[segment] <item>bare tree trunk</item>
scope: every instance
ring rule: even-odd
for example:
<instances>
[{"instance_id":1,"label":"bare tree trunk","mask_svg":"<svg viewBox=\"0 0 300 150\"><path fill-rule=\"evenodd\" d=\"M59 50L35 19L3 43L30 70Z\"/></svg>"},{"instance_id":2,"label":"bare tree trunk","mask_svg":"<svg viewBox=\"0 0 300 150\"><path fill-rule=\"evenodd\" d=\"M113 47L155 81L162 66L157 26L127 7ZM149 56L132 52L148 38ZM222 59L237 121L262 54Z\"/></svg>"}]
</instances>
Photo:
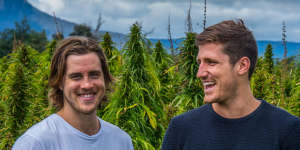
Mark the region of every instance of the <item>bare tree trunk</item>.
<instances>
[{"instance_id":1,"label":"bare tree trunk","mask_svg":"<svg viewBox=\"0 0 300 150\"><path fill-rule=\"evenodd\" d=\"M206 4L206 0L204 0L204 12L203 25L203 32L205 30L206 26L206 7L207 9Z\"/></svg>"},{"instance_id":2,"label":"bare tree trunk","mask_svg":"<svg viewBox=\"0 0 300 150\"><path fill-rule=\"evenodd\" d=\"M187 32L193 32L192 24L191 11L192 6L191 1L192 0L189 0L190 3L187 15L186 22Z\"/></svg>"},{"instance_id":3,"label":"bare tree trunk","mask_svg":"<svg viewBox=\"0 0 300 150\"><path fill-rule=\"evenodd\" d=\"M283 20L282 27L282 39L284 50L284 57L283 55L284 59L286 59L287 55L287 51L286 40L286 26L284 21Z\"/></svg>"},{"instance_id":4,"label":"bare tree trunk","mask_svg":"<svg viewBox=\"0 0 300 150\"><path fill-rule=\"evenodd\" d=\"M59 40L63 39L62 30L62 26L59 26L59 25L56 19L55 12L53 12L53 16L56 27L56 38Z\"/></svg>"},{"instance_id":5,"label":"bare tree trunk","mask_svg":"<svg viewBox=\"0 0 300 150\"><path fill-rule=\"evenodd\" d=\"M288 64L287 59L287 54L286 37L286 26L284 21L283 20L282 27L282 41L284 49L284 53L282 62L281 79L281 104L284 104L285 94L285 83L287 79Z\"/></svg>"},{"instance_id":6,"label":"bare tree trunk","mask_svg":"<svg viewBox=\"0 0 300 150\"><path fill-rule=\"evenodd\" d=\"M174 51L173 40L171 34L171 27L170 23L171 25L170 20L170 14L168 17L168 29L167 27L168 33L168 39L170 44L170 48L172 56L176 55L174 53Z\"/></svg>"},{"instance_id":7,"label":"bare tree trunk","mask_svg":"<svg viewBox=\"0 0 300 150\"><path fill-rule=\"evenodd\" d=\"M98 16L97 23L95 31L96 34L99 30L100 31L101 26L102 26L105 21L102 19L102 16L101 11Z\"/></svg>"}]
</instances>

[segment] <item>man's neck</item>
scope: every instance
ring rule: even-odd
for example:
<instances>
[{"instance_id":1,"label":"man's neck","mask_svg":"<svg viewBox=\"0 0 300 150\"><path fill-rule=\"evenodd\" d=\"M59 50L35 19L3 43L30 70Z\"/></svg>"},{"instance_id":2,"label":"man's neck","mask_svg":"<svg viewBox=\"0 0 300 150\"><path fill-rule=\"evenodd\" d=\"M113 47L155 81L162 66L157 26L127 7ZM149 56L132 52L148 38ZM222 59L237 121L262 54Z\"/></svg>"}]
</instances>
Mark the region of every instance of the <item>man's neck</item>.
<instances>
[{"instance_id":1,"label":"man's neck","mask_svg":"<svg viewBox=\"0 0 300 150\"><path fill-rule=\"evenodd\" d=\"M96 115L96 112L92 114L73 113L72 112L65 109L61 109L57 114L59 115L67 122L72 126L82 132L88 135L93 135L100 131L100 127L101 129L100 123Z\"/></svg>"},{"instance_id":2,"label":"man's neck","mask_svg":"<svg viewBox=\"0 0 300 150\"><path fill-rule=\"evenodd\" d=\"M221 116L225 118L229 118L232 119L237 118L241 118L246 116L250 114L258 108L261 102L254 97L251 91L250 86L246 86L248 87L240 88L239 89L239 90L235 96L228 100L225 100L225 102L217 103L213 103L212 106L214 111Z\"/></svg>"}]
</instances>

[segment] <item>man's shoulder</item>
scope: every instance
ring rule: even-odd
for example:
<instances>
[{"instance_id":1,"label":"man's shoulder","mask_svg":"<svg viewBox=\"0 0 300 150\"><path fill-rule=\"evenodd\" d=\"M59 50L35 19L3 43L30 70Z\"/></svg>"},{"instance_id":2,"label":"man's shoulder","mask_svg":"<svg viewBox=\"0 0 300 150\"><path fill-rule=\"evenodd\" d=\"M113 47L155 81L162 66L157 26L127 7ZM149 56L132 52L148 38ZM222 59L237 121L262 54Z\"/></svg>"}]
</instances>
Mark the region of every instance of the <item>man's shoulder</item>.
<instances>
[{"instance_id":1,"label":"man's shoulder","mask_svg":"<svg viewBox=\"0 0 300 150\"><path fill-rule=\"evenodd\" d=\"M28 135L33 137L40 138L46 135L49 135L56 131L55 118L56 116L53 114L51 115L39 122L34 125L25 132L24 135Z\"/></svg>"},{"instance_id":2,"label":"man's shoulder","mask_svg":"<svg viewBox=\"0 0 300 150\"><path fill-rule=\"evenodd\" d=\"M291 114L285 110L279 107L273 105L266 102L265 103L264 101L265 105L263 112L261 116L262 121L264 125L269 126L270 129L273 129L280 132L281 134L286 135L296 130L299 132L300 128L299 129L300 123L300 118L295 116Z\"/></svg>"},{"instance_id":3,"label":"man's shoulder","mask_svg":"<svg viewBox=\"0 0 300 150\"><path fill-rule=\"evenodd\" d=\"M132 141L129 135L124 131L115 125L112 124L99 118L101 126L100 131L98 135L101 135L97 137L104 137L99 139L101 143L102 144L100 144L103 149L120 149L129 150L133 150L133 146Z\"/></svg>"},{"instance_id":4,"label":"man's shoulder","mask_svg":"<svg viewBox=\"0 0 300 150\"><path fill-rule=\"evenodd\" d=\"M264 102L266 105L266 111L268 111L264 114L267 114L268 112L269 116L267 117L274 118L272 119L277 120L283 123L291 123L300 121L300 117L299 119L298 117L293 115L285 110L279 107L273 105L269 103L264 101Z\"/></svg>"},{"instance_id":5,"label":"man's shoulder","mask_svg":"<svg viewBox=\"0 0 300 150\"><path fill-rule=\"evenodd\" d=\"M23 149L25 145L28 149L42 149L42 147L44 147L43 143L45 142L42 141L49 141L49 137L53 137L53 135L56 129L55 128L54 120L55 116L53 115L51 115L49 116L43 120L37 123L31 127L23 134L18 138L14 144L13 150L14 149Z\"/></svg>"},{"instance_id":6,"label":"man's shoulder","mask_svg":"<svg viewBox=\"0 0 300 150\"><path fill-rule=\"evenodd\" d=\"M114 137L117 137L123 139L131 139L129 135L124 131L117 126L113 124L101 119L100 117L99 120L100 118L101 128L103 128L104 132L103 130L104 134L112 135L110 136Z\"/></svg>"},{"instance_id":7,"label":"man's shoulder","mask_svg":"<svg viewBox=\"0 0 300 150\"><path fill-rule=\"evenodd\" d=\"M300 145L299 143L300 137L300 118L295 116L291 114L285 110L268 103L266 103L266 107L265 107L268 112L264 112L264 114L269 114L263 118L269 122L264 122L264 125L268 126L269 129L275 129L272 131L276 131L278 132L283 145L283 149L298 149Z\"/></svg>"}]
</instances>

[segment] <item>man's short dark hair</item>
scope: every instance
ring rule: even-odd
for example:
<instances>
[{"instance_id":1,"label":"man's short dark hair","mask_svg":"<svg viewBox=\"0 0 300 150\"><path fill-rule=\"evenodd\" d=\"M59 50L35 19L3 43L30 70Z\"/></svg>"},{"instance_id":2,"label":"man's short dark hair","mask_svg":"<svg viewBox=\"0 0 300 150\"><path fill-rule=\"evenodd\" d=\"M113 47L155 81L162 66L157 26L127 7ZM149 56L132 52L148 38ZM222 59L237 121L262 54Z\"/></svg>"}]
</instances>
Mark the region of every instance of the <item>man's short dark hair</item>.
<instances>
[{"instance_id":1,"label":"man's short dark hair","mask_svg":"<svg viewBox=\"0 0 300 150\"><path fill-rule=\"evenodd\" d=\"M250 60L251 65L250 65L248 77L250 81L250 79L254 71L257 60L257 45L254 37L252 33L245 25L243 21L244 20L238 19L236 22L232 20L223 21L207 28L201 33L196 37L196 42L198 46L201 45L199 46L209 43L219 43L223 45L223 52L229 56L230 60L230 62L232 65L236 63L240 58L244 57L248 57Z\"/></svg>"},{"instance_id":2,"label":"man's short dark hair","mask_svg":"<svg viewBox=\"0 0 300 150\"><path fill-rule=\"evenodd\" d=\"M72 36L66 39L65 39L58 43L58 46L57 46L51 61L50 75L49 80L49 85L51 89L49 93L49 99L54 106L59 110L63 107L64 103L63 100L64 98L62 89L59 87L62 87L63 81L66 71L66 65L67 57L71 55L81 55L91 53L96 53L100 61L102 69L104 75L104 79L107 90L109 89L109 85L112 81L112 77L109 71L108 64L107 66L105 54L103 52L96 41L90 38L85 37L81 36ZM102 100L102 101L106 101L108 97L104 96Z\"/></svg>"}]
</instances>

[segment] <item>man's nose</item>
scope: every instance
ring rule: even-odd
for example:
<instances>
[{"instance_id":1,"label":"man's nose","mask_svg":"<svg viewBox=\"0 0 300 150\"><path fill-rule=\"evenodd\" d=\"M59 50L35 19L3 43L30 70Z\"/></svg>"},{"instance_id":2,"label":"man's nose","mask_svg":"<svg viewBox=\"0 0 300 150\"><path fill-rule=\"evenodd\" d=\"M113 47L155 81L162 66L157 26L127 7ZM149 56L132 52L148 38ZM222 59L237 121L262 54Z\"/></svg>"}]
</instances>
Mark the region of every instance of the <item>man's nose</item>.
<instances>
[{"instance_id":1,"label":"man's nose","mask_svg":"<svg viewBox=\"0 0 300 150\"><path fill-rule=\"evenodd\" d=\"M84 79L81 84L81 88L85 89L89 89L92 88L92 81L88 78L84 78Z\"/></svg>"},{"instance_id":2,"label":"man's nose","mask_svg":"<svg viewBox=\"0 0 300 150\"><path fill-rule=\"evenodd\" d=\"M206 77L208 73L207 72L207 68L206 70L205 64L199 64L198 71L197 72L197 76L196 74L197 78L202 78Z\"/></svg>"}]
</instances>

